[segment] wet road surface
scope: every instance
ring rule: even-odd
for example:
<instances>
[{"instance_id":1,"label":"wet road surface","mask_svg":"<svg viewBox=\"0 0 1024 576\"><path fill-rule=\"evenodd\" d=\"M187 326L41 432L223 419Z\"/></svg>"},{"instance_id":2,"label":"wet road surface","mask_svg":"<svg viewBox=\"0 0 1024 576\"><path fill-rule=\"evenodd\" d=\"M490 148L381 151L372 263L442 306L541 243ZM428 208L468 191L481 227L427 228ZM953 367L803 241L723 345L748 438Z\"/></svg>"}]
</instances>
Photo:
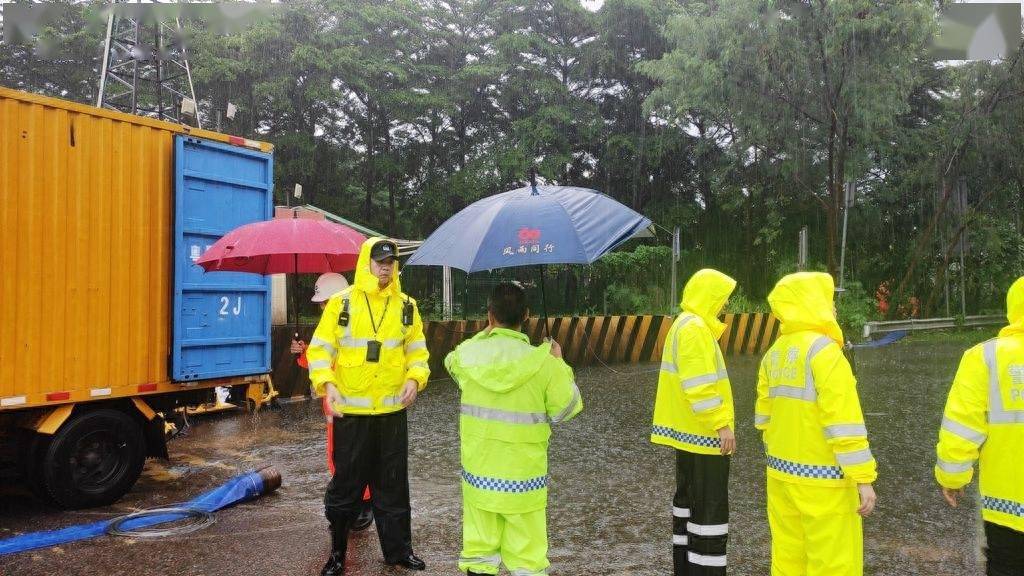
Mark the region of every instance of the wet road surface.
<instances>
[{"instance_id":1,"label":"wet road surface","mask_svg":"<svg viewBox=\"0 0 1024 576\"><path fill-rule=\"evenodd\" d=\"M0 575L53 575L318 575L329 547L321 500L327 481L323 419L317 403L298 403L253 415L234 413L208 416L197 421L187 436L172 442L170 462L150 461L134 490L113 507L66 513L50 509L11 489L0 491L0 537L90 522L138 510L183 502L236 474L264 463L274 464L285 480L278 493L217 513L217 524L199 533L156 540L103 538L0 558ZM659 576L671 574L671 500L674 489L672 450L649 444L648 436L657 376L657 365L586 368L576 374L587 406L579 418L557 427L552 442L549 517L551 574L568 576L601 575ZM865 522L866 573L877 575L980 576L976 488L955 511L944 504L932 479L936 433L950 380L964 346L959 344L901 344L883 349L856 352L860 392L873 450L880 464L878 511ZM425 575L457 575L456 561L461 539L456 387L449 381L436 381L421 395L410 416L410 466L415 551L429 564ZM732 463L729 574L763 575L769 572L769 534L765 512L763 455L752 421L757 358L735 356L729 363L736 398L739 450ZM373 528L352 537L349 576L398 575L406 571L384 566Z\"/></svg>"}]
</instances>

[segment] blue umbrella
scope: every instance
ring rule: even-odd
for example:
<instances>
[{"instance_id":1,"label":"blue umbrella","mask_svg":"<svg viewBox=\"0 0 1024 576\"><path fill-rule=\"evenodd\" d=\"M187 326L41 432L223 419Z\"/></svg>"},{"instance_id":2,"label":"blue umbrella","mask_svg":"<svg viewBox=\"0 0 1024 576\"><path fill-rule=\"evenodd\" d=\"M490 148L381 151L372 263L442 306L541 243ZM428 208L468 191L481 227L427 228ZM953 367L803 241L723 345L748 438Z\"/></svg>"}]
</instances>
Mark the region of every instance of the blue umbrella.
<instances>
[{"instance_id":1,"label":"blue umbrella","mask_svg":"<svg viewBox=\"0 0 1024 576\"><path fill-rule=\"evenodd\" d=\"M651 220L611 198L592 189L563 186L541 186L531 185L481 199L452 216L427 238L406 265L437 265L453 267L469 273L480 271L522 266L552 264L589 264L633 237L653 235ZM541 283L542 304L544 300L543 275Z\"/></svg>"},{"instance_id":2,"label":"blue umbrella","mask_svg":"<svg viewBox=\"0 0 1024 576\"><path fill-rule=\"evenodd\" d=\"M406 265L437 265L453 267L469 273L511 267L550 264L589 264L634 236L650 236L651 220L611 198L592 189L563 186L527 186L479 200L454 215L429 236L410 259Z\"/></svg>"}]
</instances>

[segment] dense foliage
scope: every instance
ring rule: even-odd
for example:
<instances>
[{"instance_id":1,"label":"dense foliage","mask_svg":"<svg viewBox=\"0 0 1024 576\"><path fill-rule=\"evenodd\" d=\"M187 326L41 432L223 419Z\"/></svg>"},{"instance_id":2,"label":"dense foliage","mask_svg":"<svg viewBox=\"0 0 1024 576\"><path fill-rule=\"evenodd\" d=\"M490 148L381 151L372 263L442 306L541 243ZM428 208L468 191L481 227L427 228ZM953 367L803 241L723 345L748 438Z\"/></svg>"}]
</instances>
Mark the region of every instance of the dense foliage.
<instances>
[{"instance_id":1,"label":"dense foliage","mask_svg":"<svg viewBox=\"0 0 1024 576\"><path fill-rule=\"evenodd\" d=\"M607 0L593 12L574 0L303 0L240 32L225 36L194 22L191 58L204 117L209 124L231 101L240 111L222 130L275 143L278 200L300 182L308 202L400 237L423 237L457 209L483 196L518 186L532 163L545 181L598 188L650 216L662 229L683 228L680 282L699 266L715 266L738 278L749 306L759 306L778 275L796 269L797 231L808 225L812 266L838 272L844 182L857 182L857 202L849 212L849 242L845 263L851 317L878 315L874 291L885 281L890 289L890 314L907 313L909 298L916 298L922 315L945 315L959 313L962 283L968 315L1001 308L1001 294L1024 265L1024 64L1020 45L1005 61L937 65L927 54L940 6L929 0L708 0ZM54 47L45 58L26 46L0 46L0 84L91 103L95 95L102 27L88 27L76 11L42 33ZM668 294L669 250L647 247L575 275L577 309L627 311L670 309L678 297ZM671 240L665 231L654 243L666 246Z\"/></svg>"}]
</instances>

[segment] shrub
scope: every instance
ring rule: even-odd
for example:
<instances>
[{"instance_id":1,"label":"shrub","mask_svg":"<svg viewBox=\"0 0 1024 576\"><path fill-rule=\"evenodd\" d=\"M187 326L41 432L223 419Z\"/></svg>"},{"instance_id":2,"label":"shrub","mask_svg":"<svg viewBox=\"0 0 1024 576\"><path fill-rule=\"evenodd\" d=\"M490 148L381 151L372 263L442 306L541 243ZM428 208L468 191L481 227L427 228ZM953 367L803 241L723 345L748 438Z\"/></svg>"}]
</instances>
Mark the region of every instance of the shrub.
<instances>
[{"instance_id":1,"label":"shrub","mask_svg":"<svg viewBox=\"0 0 1024 576\"><path fill-rule=\"evenodd\" d=\"M836 295L836 303L837 317L847 339L857 338L862 333L864 325L876 315L876 302L867 292L860 282L850 282L845 285L845 292Z\"/></svg>"}]
</instances>

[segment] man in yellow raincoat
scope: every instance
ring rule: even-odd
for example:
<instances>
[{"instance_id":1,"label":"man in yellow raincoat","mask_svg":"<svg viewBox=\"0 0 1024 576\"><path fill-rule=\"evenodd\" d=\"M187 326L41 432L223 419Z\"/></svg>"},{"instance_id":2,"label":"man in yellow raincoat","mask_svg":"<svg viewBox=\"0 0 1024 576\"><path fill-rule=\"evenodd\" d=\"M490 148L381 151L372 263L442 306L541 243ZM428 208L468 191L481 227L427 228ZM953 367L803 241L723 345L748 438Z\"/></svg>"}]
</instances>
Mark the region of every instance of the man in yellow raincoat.
<instances>
[{"instance_id":1,"label":"man in yellow raincoat","mask_svg":"<svg viewBox=\"0 0 1024 576\"><path fill-rule=\"evenodd\" d=\"M1024 467L1021 457L1024 452L1024 276L1015 281L1007 295L1007 316L1010 324L1001 330L998 337L976 346L964 353L949 394L939 434L935 475L949 504L956 507L965 486L971 482L976 460L979 470L982 514L986 539L987 575L992 576L1021 576L1024 572Z\"/></svg>"},{"instance_id":2,"label":"man in yellow raincoat","mask_svg":"<svg viewBox=\"0 0 1024 576\"><path fill-rule=\"evenodd\" d=\"M463 503L463 547L458 567L470 575L496 575L502 562L513 576L539 576L548 574L546 516L548 473L548 443L552 424L567 421L582 411L583 403L570 367L561 359L561 349L554 341L534 347L520 329L528 314L525 292L518 284L504 283L495 287L488 301L489 328L457 347L446 359L446 367L461 390L460 427Z\"/></svg>"},{"instance_id":3,"label":"man in yellow raincoat","mask_svg":"<svg viewBox=\"0 0 1024 576\"><path fill-rule=\"evenodd\" d=\"M654 413L651 442L675 448L676 458L676 491L673 501L673 562L675 576L722 575L726 573L726 550L728 535L728 487L730 456L735 449L734 412L731 386L718 340L725 327L717 318L737 284L727 275L712 269L703 269L694 274L683 289L681 312L668 332L663 353Z\"/></svg>"},{"instance_id":4,"label":"man in yellow raincoat","mask_svg":"<svg viewBox=\"0 0 1024 576\"><path fill-rule=\"evenodd\" d=\"M352 286L330 298L307 351L311 381L318 394L325 394L333 417L335 473L325 494L325 514L331 525L332 553L321 574L325 576L344 575L348 530L358 515L364 488L369 484L373 509L385 563L422 571L426 566L412 551L407 459L408 441L406 410L425 387L429 376L428 355L422 324L415 302L400 290L396 244L373 237L362 245Z\"/></svg>"},{"instance_id":5,"label":"man in yellow raincoat","mask_svg":"<svg viewBox=\"0 0 1024 576\"><path fill-rule=\"evenodd\" d=\"M872 513L876 498L872 485L877 476L876 463L870 450L854 377L842 349L844 339L833 306L834 286L831 275L814 272L801 272L783 277L767 297L773 313L781 321L781 335L762 360L758 374L755 426L762 431L767 459L767 501L772 543L771 575L776 576L860 576L863 572L863 541L861 517Z\"/></svg>"}]
</instances>

